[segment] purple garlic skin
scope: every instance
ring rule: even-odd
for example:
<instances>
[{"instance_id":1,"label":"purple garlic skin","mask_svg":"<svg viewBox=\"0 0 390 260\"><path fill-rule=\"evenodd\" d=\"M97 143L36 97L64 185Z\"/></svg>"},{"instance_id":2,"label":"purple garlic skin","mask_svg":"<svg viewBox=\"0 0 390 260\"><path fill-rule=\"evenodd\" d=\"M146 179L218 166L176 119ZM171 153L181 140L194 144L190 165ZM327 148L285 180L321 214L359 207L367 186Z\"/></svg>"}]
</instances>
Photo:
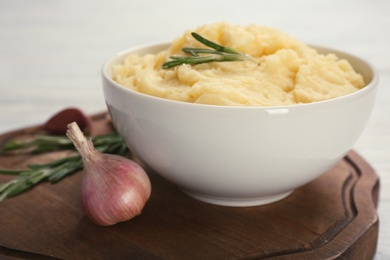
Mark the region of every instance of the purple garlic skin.
<instances>
[{"instance_id":1,"label":"purple garlic skin","mask_svg":"<svg viewBox=\"0 0 390 260\"><path fill-rule=\"evenodd\" d=\"M90 132L92 127L92 121L91 117L85 114L84 112L77 108L69 108L62 110L55 114L45 122L43 126L44 130L51 134L56 135L64 135L68 129L67 125L73 122L76 122L81 130L85 132Z\"/></svg>"},{"instance_id":2,"label":"purple garlic skin","mask_svg":"<svg viewBox=\"0 0 390 260\"><path fill-rule=\"evenodd\" d=\"M93 143L84 136L76 122L72 122L68 127L66 134L72 142L82 157L84 169L82 184L82 202L84 211L86 215L92 222L102 226L109 226L121 222L129 220L140 214L151 194L151 185L150 180L143 168L133 161L127 158L121 156L101 153L93 147Z\"/></svg>"},{"instance_id":3,"label":"purple garlic skin","mask_svg":"<svg viewBox=\"0 0 390 260\"><path fill-rule=\"evenodd\" d=\"M129 220L140 214L151 194L151 186L150 181L146 173L137 163L119 156L113 155L100 154L101 159L92 161L93 165L88 167L84 173L82 184L82 200L83 208L85 213L91 221L98 225L104 226L108 226Z\"/></svg>"}]
</instances>

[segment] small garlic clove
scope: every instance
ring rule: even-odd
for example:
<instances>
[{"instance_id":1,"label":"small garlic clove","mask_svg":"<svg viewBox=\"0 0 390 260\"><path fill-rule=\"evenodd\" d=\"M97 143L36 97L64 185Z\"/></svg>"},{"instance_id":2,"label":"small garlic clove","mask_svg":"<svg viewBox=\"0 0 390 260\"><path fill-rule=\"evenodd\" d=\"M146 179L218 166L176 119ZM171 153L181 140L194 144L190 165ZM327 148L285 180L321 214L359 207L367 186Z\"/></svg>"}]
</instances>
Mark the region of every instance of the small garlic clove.
<instances>
[{"instance_id":1,"label":"small garlic clove","mask_svg":"<svg viewBox=\"0 0 390 260\"><path fill-rule=\"evenodd\" d=\"M67 125L73 122L77 122L78 126L85 132L91 131L92 123L92 119L81 110L77 108L67 108L62 110L55 114L46 121L43 126L45 130L51 134L58 135L62 135L66 133L67 129Z\"/></svg>"}]
</instances>

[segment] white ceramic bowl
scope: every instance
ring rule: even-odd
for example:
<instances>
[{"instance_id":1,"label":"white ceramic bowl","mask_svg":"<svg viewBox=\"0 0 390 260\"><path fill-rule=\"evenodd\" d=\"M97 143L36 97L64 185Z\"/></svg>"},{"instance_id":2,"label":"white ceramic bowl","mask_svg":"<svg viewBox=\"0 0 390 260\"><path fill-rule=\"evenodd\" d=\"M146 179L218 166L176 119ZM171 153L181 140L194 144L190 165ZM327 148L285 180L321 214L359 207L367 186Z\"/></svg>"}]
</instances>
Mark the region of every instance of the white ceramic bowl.
<instances>
[{"instance_id":1,"label":"white ceramic bowl","mask_svg":"<svg viewBox=\"0 0 390 260\"><path fill-rule=\"evenodd\" d=\"M354 56L335 50L316 47L320 52L331 52L350 61L354 68L363 75L368 85L353 94L325 101L301 105L270 107L231 107L196 104L174 101L155 97L136 92L121 86L112 80L112 67L117 64L121 64L126 56L131 53L143 54L156 52L168 47L167 43L138 47L122 52L107 61L103 68L103 87L107 106L115 127L130 149L149 166L166 179L175 184L183 191L192 197L213 204L229 206L254 206L274 202L286 197L296 189L313 180L336 164L354 145L367 122L373 107L378 78L377 73L368 63Z\"/></svg>"}]
</instances>

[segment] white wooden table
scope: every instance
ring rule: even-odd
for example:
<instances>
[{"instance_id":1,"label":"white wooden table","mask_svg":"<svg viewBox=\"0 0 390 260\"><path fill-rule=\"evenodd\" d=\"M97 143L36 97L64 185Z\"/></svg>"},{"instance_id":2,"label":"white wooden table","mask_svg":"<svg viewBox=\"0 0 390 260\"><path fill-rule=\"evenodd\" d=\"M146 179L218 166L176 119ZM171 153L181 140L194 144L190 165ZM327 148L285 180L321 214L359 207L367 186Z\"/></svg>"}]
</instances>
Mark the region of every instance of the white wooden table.
<instances>
[{"instance_id":1,"label":"white wooden table","mask_svg":"<svg viewBox=\"0 0 390 260\"><path fill-rule=\"evenodd\" d=\"M375 109L367 127L354 148L375 168L381 179L381 190L379 206L380 230L376 259L390 259L390 50L390 0L336 0L320 1L298 0L284 1L280 0L266 1L255 0L225 1L200 0L194 1L177 0L171 1L153 1L149 0L135 1L118 0L114 1L14 0L1 0L0 5L0 133L42 123L52 114L63 108L72 106L81 108L90 114L106 110L101 87L100 71L103 63L107 58L119 51L140 44L174 39L184 31L206 23L225 21L235 24L248 24L252 23L276 27L310 44L323 45L350 52L369 60L375 65L380 74L380 86Z\"/></svg>"}]
</instances>

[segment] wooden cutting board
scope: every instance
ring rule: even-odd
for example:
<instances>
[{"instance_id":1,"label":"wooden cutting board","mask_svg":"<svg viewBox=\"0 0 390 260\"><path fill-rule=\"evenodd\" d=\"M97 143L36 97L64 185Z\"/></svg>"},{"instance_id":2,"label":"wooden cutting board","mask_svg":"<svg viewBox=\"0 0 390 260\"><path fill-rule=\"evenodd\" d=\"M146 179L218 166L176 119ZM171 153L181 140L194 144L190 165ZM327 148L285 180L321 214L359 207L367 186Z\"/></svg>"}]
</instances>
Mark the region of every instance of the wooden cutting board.
<instances>
[{"instance_id":1,"label":"wooden cutting board","mask_svg":"<svg viewBox=\"0 0 390 260\"><path fill-rule=\"evenodd\" d=\"M376 210L379 190L379 179L373 169L356 152L352 151L333 168L314 181L299 189L282 201L265 206L238 208L210 205L190 198L175 187L148 169L153 188L151 197L141 215L127 222L108 227L99 227L90 222L83 214L80 198L82 172L77 173L54 185L45 183L19 196L0 202L0 258L9 259L19 258L24 259L264 259L372 259L376 249L378 233L378 218ZM0 156L0 168L19 168L31 163L42 162L63 156L63 151L39 155ZM94 135L112 131L109 117L104 113L94 116ZM0 135L0 145L12 137L30 136L43 131L42 127L38 126ZM0 176L0 183L8 180L10 176Z\"/></svg>"}]
</instances>

